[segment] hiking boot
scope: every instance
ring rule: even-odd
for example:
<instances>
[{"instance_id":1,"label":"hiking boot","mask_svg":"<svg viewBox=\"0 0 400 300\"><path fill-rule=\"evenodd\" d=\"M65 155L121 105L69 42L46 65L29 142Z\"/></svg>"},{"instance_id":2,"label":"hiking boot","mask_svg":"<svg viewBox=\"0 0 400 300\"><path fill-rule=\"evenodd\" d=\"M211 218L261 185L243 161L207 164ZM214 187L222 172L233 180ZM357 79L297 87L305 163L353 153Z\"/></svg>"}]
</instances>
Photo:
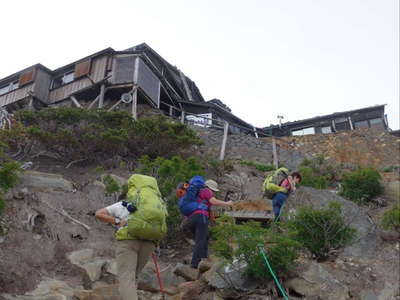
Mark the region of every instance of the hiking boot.
<instances>
[{"instance_id":1,"label":"hiking boot","mask_svg":"<svg viewBox=\"0 0 400 300\"><path fill-rule=\"evenodd\" d=\"M199 273L203 273L207 271L212 268L213 263L211 259L209 258L202 258L198 266L199 272Z\"/></svg>"}]
</instances>

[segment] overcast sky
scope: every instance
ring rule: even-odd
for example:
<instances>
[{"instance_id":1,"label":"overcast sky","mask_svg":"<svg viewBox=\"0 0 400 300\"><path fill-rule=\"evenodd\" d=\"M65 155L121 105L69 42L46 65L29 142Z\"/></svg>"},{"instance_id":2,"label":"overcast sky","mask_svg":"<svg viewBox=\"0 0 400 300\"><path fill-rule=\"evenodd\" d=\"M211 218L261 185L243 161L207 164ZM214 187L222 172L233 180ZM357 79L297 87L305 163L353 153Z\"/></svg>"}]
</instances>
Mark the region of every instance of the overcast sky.
<instances>
[{"instance_id":1,"label":"overcast sky","mask_svg":"<svg viewBox=\"0 0 400 300\"><path fill-rule=\"evenodd\" d=\"M2 0L0 4L1 18L0 79L35 63L42 63L52 70L107 47L122 50L137 44L145 42L171 63L180 69L196 83L205 99L219 98L232 109L232 113L257 126L265 126L278 123L277 115L283 115L286 122L327 114L381 104L387 104L386 111L391 129L399 129L399 0L196 0L139 0L122 1L60 0Z\"/></svg>"}]
</instances>

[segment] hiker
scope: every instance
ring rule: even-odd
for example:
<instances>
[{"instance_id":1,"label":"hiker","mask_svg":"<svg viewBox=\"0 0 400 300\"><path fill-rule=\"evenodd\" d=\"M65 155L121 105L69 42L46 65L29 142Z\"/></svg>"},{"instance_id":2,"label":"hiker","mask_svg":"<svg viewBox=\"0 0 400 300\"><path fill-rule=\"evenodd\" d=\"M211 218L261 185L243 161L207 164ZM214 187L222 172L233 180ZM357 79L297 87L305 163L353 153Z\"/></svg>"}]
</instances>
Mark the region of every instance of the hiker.
<instances>
[{"instance_id":1,"label":"hiker","mask_svg":"<svg viewBox=\"0 0 400 300\"><path fill-rule=\"evenodd\" d=\"M109 223L116 226L117 230L115 235L116 239L116 250L117 276L119 283L119 291L123 300L138 300L137 293L136 278L146 264L156 247L157 240L161 239L166 234L166 222L165 224L166 211L161 202L161 196L155 178L134 173L128 181L128 186L127 201L121 201L96 211L95 217L103 222ZM161 206L162 210L158 213L161 217L160 222L149 224L149 228L143 225L142 211L148 209L148 211L153 208L159 209ZM141 228L135 226L135 223L139 223ZM149 230L141 232L141 229L150 229ZM153 228L156 232L150 232Z\"/></svg>"},{"instance_id":2,"label":"hiker","mask_svg":"<svg viewBox=\"0 0 400 300\"><path fill-rule=\"evenodd\" d=\"M196 201L200 205L192 212L186 216L185 224L184 226L194 235L195 241L195 245L194 245L191 263L191 268L197 269L202 258L208 258L208 243L209 235L208 228L210 213L210 208L212 205L225 207L232 206L233 202L231 201L224 202L215 198L213 192L217 192L219 191L217 182L210 179L205 181L198 193ZM202 179L200 176L195 176L191 181L192 184L194 178L198 177Z\"/></svg>"},{"instance_id":3,"label":"hiker","mask_svg":"<svg viewBox=\"0 0 400 300\"><path fill-rule=\"evenodd\" d=\"M276 222L280 220L279 219L281 213L281 209L286 200L291 192L294 192L296 189L296 184L300 183L302 178L299 172L294 172L290 175L286 177L288 178L283 179L279 185L282 189L282 190L275 193L272 198L273 210Z\"/></svg>"}]
</instances>

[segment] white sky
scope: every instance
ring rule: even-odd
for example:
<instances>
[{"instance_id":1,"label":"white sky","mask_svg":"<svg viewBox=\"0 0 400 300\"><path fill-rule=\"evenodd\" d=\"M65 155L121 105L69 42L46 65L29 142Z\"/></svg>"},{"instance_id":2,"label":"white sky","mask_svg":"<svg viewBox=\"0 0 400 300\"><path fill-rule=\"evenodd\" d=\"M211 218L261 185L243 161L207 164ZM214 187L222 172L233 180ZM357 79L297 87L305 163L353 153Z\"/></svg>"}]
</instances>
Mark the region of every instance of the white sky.
<instances>
[{"instance_id":1,"label":"white sky","mask_svg":"<svg viewBox=\"0 0 400 300\"><path fill-rule=\"evenodd\" d=\"M387 104L386 111L391 129L399 129L399 0L200 0L140 0L120 1L64 0L1 0L0 5L1 17L0 78L39 62L51 69L57 68L107 47L122 50L140 43L145 42L171 63L179 68L196 83L206 100L218 97L231 108L233 113L255 126L265 126L278 123L277 115L283 115L285 122L380 104Z\"/></svg>"}]
</instances>

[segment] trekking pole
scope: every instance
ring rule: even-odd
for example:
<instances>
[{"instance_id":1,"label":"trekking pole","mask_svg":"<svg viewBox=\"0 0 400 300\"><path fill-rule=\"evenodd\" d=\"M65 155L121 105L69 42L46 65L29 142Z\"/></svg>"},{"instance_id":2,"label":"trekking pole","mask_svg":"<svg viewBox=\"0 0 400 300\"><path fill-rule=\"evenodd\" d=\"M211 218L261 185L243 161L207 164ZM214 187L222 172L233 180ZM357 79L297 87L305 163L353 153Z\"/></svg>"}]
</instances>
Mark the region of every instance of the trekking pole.
<instances>
[{"instance_id":1,"label":"trekking pole","mask_svg":"<svg viewBox=\"0 0 400 300\"><path fill-rule=\"evenodd\" d=\"M162 281L161 278L159 269L155 253L153 251L152 256L153 262L155 266L157 277L160 287L160 291L162 295L162 299L165 299L165 294Z\"/></svg>"},{"instance_id":2,"label":"trekking pole","mask_svg":"<svg viewBox=\"0 0 400 300\"><path fill-rule=\"evenodd\" d=\"M258 245L258 247L263 257L267 267L273 278L275 282L283 296L285 300L289 300L289 299L285 291L281 285L272 268L267 258L263 245Z\"/></svg>"}]
</instances>

